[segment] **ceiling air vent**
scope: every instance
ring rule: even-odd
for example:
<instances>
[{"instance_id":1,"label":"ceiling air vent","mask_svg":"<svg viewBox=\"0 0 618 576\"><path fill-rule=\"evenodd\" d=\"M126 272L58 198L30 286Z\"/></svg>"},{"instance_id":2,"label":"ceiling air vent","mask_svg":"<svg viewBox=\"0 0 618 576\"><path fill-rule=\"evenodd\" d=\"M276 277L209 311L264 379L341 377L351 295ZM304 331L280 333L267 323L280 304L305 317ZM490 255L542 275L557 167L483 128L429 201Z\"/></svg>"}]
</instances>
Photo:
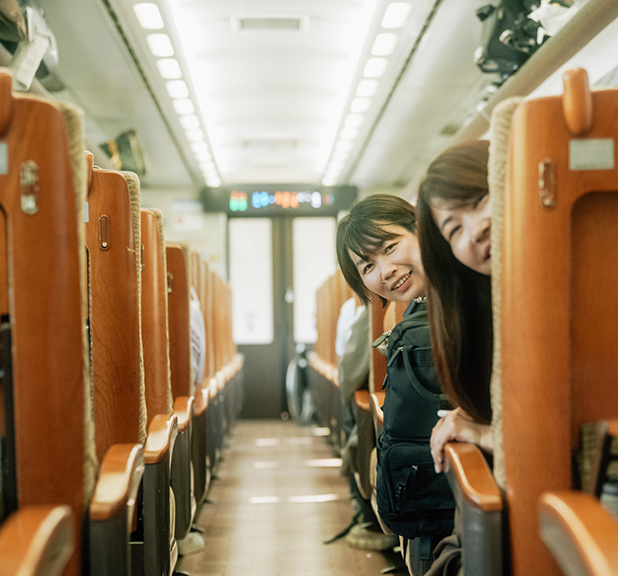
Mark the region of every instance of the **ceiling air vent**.
<instances>
[{"instance_id":1,"label":"ceiling air vent","mask_svg":"<svg viewBox=\"0 0 618 576\"><path fill-rule=\"evenodd\" d=\"M262 151L279 151L295 149L298 143L298 140L293 138L252 138L248 139L243 139L242 144L243 148Z\"/></svg>"},{"instance_id":2,"label":"ceiling air vent","mask_svg":"<svg viewBox=\"0 0 618 576\"><path fill-rule=\"evenodd\" d=\"M233 27L236 32L264 31L289 31L304 32L307 30L308 20L308 16L283 14L276 15L270 14L268 15L254 15L232 16L232 23Z\"/></svg>"}]
</instances>

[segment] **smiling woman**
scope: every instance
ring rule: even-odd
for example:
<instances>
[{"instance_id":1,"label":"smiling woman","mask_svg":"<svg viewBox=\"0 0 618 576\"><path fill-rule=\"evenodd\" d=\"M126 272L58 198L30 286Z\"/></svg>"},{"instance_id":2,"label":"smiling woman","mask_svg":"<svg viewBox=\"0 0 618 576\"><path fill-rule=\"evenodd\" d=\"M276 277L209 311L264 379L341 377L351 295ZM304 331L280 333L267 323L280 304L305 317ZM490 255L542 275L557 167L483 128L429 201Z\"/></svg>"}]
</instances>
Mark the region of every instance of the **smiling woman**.
<instances>
[{"instance_id":1,"label":"smiling woman","mask_svg":"<svg viewBox=\"0 0 618 576\"><path fill-rule=\"evenodd\" d=\"M416 234L416 216L413 206L402 198L387 194L375 194L360 201L353 205L348 215L341 220L338 226L336 243L338 260L345 279L366 306L369 302L373 293L378 295L384 303L388 300L406 303L425 294L423 269L420 258L420 251Z\"/></svg>"},{"instance_id":2,"label":"smiling woman","mask_svg":"<svg viewBox=\"0 0 618 576\"><path fill-rule=\"evenodd\" d=\"M491 299L489 274L491 270L490 243L489 237L491 212L487 180L489 152L487 140L466 142L448 149L432 162L419 189L418 205L419 219L419 236L428 285L428 303L429 317L432 328L432 346L441 384L446 393L475 420L484 423L490 422L489 381L491 373L491 354L493 339L491 320Z\"/></svg>"}]
</instances>

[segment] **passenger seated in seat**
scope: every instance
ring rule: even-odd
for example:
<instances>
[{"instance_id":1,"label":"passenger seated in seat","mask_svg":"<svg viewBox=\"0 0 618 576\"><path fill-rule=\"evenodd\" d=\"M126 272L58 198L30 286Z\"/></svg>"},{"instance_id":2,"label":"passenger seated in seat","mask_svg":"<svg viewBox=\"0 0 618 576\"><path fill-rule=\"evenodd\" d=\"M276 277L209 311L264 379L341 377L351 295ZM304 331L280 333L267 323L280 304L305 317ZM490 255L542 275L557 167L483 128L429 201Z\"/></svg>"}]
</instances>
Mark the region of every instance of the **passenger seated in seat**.
<instances>
[{"instance_id":1,"label":"passenger seated in seat","mask_svg":"<svg viewBox=\"0 0 618 576\"><path fill-rule=\"evenodd\" d=\"M453 440L475 443L488 453L493 451L490 426L491 414L489 387L490 382L493 340L491 305L491 253L490 249L491 211L488 183L489 142L480 140L467 142L449 148L432 162L419 188L418 204L420 245L427 281L429 323L432 329L432 344L435 363L443 390L458 407L444 415L434 428L431 440L432 454L437 471L443 471L444 445Z\"/></svg>"},{"instance_id":2,"label":"passenger seated in seat","mask_svg":"<svg viewBox=\"0 0 618 576\"><path fill-rule=\"evenodd\" d=\"M431 163L419 188L417 208L419 216L419 239L427 281L428 309L434 359L442 388L457 409L443 413L431 434L431 449L436 471L444 470L444 445L451 441L472 442L488 453L492 453L490 386L493 341L490 279L491 269L491 203L488 184L489 143L485 141L470 141L449 148ZM460 576L462 568L459 516L456 512L454 533L440 542L434 552L436 559L425 576Z\"/></svg>"},{"instance_id":3,"label":"passenger seated in seat","mask_svg":"<svg viewBox=\"0 0 618 576\"><path fill-rule=\"evenodd\" d=\"M410 338L418 338L413 344L425 353L424 358L429 358L429 364L420 367L420 386L425 387L430 396L440 390L435 370L431 361L429 329L425 308L425 282L416 230L416 217L414 207L402 198L387 194L376 194L363 199L353 205L348 215L339 222L336 242L338 261L345 279L366 306L374 294L380 297L384 306L388 300L410 304L404 313L404 322L411 321L411 327L405 329ZM416 418L412 407L398 403L391 372L402 358L394 357L387 370L387 394L384 406L384 430L378 444L378 471L388 465L380 457L383 452L408 448L413 444L423 455L431 471L428 483L433 483L433 471L428 443L430 431L437 418L435 409L422 418ZM383 519L392 530L403 536L408 532L419 536L418 530L433 539L443 528L443 523L428 522L427 517L434 508L424 508L416 500L414 483L411 479L405 496L397 498L393 492L389 498L402 507L390 512L401 517L394 524L392 517L387 521L381 508ZM378 504L387 484L378 474ZM429 423L426 430L420 431L414 423L421 420ZM448 486L440 479L446 492L445 502L452 500ZM420 465L420 459L406 463L406 469ZM405 389L412 385L404 375L405 381L396 385ZM443 511L448 525L452 518L452 510ZM408 505L422 510L420 520L417 512L408 511ZM407 352L414 366L414 351ZM391 431L396 429L402 432L395 437ZM433 494L440 493L440 489L428 490ZM389 405L389 387L393 398ZM419 473L419 481L424 475Z\"/></svg>"}]
</instances>

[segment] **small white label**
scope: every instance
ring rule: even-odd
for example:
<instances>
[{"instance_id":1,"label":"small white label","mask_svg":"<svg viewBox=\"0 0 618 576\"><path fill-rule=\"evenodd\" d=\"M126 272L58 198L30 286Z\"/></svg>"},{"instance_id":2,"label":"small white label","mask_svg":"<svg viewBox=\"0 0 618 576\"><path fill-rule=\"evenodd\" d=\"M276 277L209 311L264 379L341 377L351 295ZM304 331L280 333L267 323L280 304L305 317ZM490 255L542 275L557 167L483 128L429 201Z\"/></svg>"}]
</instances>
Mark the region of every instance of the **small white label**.
<instances>
[{"instance_id":1,"label":"small white label","mask_svg":"<svg viewBox=\"0 0 618 576\"><path fill-rule=\"evenodd\" d=\"M8 146L6 142L0 142L0 174L8 174Z\"/></svg>"},{"instance_id":2,"label":"small white label","mask_svg":"<svg viewBox=\"0 0 618 576\"><path fill-rule=\"evenodd\" d=\"M612 170L615 166L614 139L606 138L608 139L572 139L569 143L569 168L574 171L579 170Z\"/></svg>"},{"instance_id":3,"label":"small white label","mask_svg":"<svg viewBox=\"0 0 618 576\"><path fill-rule=\"evenodd\" d=\"M83 222L88 223L89 221L89 204L86 200L83 203Z\"/></svg>"}]
</instances>

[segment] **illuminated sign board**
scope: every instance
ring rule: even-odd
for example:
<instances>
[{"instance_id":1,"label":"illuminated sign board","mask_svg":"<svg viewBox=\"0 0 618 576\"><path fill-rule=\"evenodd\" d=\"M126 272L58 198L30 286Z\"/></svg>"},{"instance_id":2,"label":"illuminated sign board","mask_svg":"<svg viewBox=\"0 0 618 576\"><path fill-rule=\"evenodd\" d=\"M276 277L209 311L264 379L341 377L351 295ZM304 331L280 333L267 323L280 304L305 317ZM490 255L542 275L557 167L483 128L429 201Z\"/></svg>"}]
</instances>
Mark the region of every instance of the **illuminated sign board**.
<instances>
[{"instance_id":1,"label":"illuminated sign board","mask_svg":"<svg viewBox=\"0 0 618 576\"><path fill-rule=\"evenodd\" d=\"M306 215L334 215L339 211L348 209L350 205L356 197L358 190L354 187L337 187L327 188L305 185L240 185L227 188L209 189L203 189L201 196L204 210L208 212L226 212L231 216Z\"/></svg>"}]
</instances>

